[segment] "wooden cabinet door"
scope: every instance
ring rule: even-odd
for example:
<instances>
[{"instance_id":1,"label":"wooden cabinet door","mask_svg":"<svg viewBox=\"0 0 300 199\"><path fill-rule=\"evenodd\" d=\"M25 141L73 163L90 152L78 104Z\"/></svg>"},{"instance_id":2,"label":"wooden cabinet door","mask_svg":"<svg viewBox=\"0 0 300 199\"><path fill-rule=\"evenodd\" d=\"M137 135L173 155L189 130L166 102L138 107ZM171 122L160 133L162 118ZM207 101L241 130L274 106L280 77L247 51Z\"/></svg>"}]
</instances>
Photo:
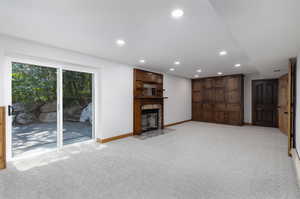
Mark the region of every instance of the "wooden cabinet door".
<instances>
[{"instance_id":1,"label":"wooden cabinet door","mask_svg":"<svg viewBox=\"0 0 300 199\"><path fill-rule=\"evenodd\" d=\"M203 120L202 115L203 114L202 105L201 103L193 103L192 114L192 119L196 121L201 121Z\"/></svg>"},{"instance_id":2,"label":"wooden cabinet door","mask_svg":"<svg viewBox=\"0 0 300 199\"><path fill-rule=\"evenodd\" d=\"M213 119L215 118L214 111L214 105L209 103L206 103L201 106L203 106L202 109L202 114L203 112L202 117L203 121L208 122L212 122L216 121Z\"/></svg>"},{"instance_id":3,"label":"wooden cabinet door","mask_svg":"<svg viewBox=\"0 0 300 199\"><path fill-rule=\"evenodd\" d=\"M224 103L225 101L225 90L222 88L216 88L215 91L215 103Z\"/></svg>"},{"instance_id":4,"label":"wooden cabinet door","mask_svg":"<svg viewBox=\"0 0 300 199\"><path fill-rule=\"evenodd\" d=\"M215 88L224 88L225 86L226 79L223 77L217 77L219 78L215 78L214 84Z\"/></svg>"},{"instance_id":5,"label":"wooden cabinet door","mask_svg":"<svg viewBox=\"0 0 300 199\"><path fill-rule=\"evenodd\" d=\"M289 90L288 81L288 75L283 75L285 76L280 77L278 83L278 124L279 128L283 133L288 134L288 88Z\"/></svg>"},{"instance_id":6,"label":"wooden cabinet door","mask_svg":"<svg viewBox=\"0 0 300 199\"><path fill-rule=\"evenodd\" d=\"M204 86L203 80L193 80L192 83L192 90L195 91L201 91L203 88L203 84Z\"/></svg>"},{"instance_id":7,"label":"wooden cabinet door","mask_svg":"<svg viewBox=\"0 0 300 199\"><path fill-rule=\"evenodd\" d=\"M241 118L241 112L235 111L229 111L228 114L228 124L235 125L242 125Z\"/></svg>"},{"instance_id":8,"label":"wooden cabinet door","mask_svg":"<svg viewBox=\"0 0 300 199\"><path fill-rule=\"evenodd\" d=\"M241 93L237 90L232 90L234 91L227 91L226 94L226 101L227 103L236 104L240 104L241 102L241 95L240 97Z\"/></svg>"},{"instance_id":9,"label":"wooden cabinet door","mask_svg":"<svg viewBox=\"0 0 300 199\"><path fill-rule=\"evenodd\" d=\"M241 83L241 76L236 76L234 77L227 77L226 80L226 90L229 91L235 90L239 90Z\"/></svg>"},{"instance_id":10,"label":"wooden cabinet door","mask_svg":"<svg viewBox=\"0 0 300 199\"><path fill-rule=\"evenodd\" d=\"M215 96L216 98L215 89L213 88L209 88L211 89L203 89L204 93L203 94L203 103L208 103L212 104L215 103Z\"/></svg>"},{"instance_id":11,"label":"wooden cabinet door","mask_svg":"<svg viewBox=\"0 0 300 199\"><path fill-rule=\"evenodd\" d=\"M4 107L0 107L0 169L4 169L6 167L5 148L5 109Z\"/></svg>"},{"instance_id":12,"label":"wooden cabinet door","mask_svg":"<svg viewBox=\"0 0 300 199\"><path fill-rule=\"evenodd\" d=\"M212 78L207 78L209 79L205 79L204 82L204 88L209 89L213 88L214 86L214 79Z\"/></svg>"},{"instance_id":13,"label":"wooden cabinet door","mask_svg":"<svg viewBox=\"0 0 300 199\"><path fill-rule=\"evenodd\" d=\"M194 91L192 97L192 101L195 102L202 103L203 101L203 92L199 91Z\"/></svg>"},{"instance_id":14,"label":"wooden cabinet door","mask_svg":"<svg viewBox=\"0 0 300 199\"><path fill-rule=\"evenodd\" d=\"M227 123L228 119L227 120L228 115L227 112L223 111L215 111L215 119L214 117L215 121L215 122L220 123Z\"/></svg>"}]
</instances>

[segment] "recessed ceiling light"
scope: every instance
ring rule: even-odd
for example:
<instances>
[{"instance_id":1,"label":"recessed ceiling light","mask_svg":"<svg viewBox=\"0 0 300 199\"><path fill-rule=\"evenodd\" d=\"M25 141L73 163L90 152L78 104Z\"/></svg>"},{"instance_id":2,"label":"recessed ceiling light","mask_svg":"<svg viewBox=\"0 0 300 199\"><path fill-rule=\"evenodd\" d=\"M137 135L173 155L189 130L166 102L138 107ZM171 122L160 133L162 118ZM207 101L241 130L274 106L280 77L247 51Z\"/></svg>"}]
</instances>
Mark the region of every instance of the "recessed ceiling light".
<instances>
[{"instance_id":1,"label":"recessed ceiling light","mask_svg":"<svg viewBox=\"0 0 300 199\"><path fill-rule=\"evenodd\" d=\"M119 40L116 40L116 44L121 47L125 45L127 43L123 40L121 39L117 39Z\"/></svg>"},{"instance_id":2,"label":"recessed ceiling light","mask_svg":"<svg viewBox=\"0 0 300 199\"><path fill-rule=\"evenodd\" d=\"M198 69L197 72L200 73L203 71L200 69Z\"/></svg>"},{"instance_id":3,"label":"recessed ceiling light","mask_svg":"<svg viewBox=\"0 0 300 199\"><path fill-rule=\"evenodd\" d=\"M169 70L171 71L175 71L175 68L170 68Z\"/></svg>"},{"instance_id":4,"label":"recessed ceiling light","mask_svg":"<svg viewBox=\"0 0 300 199\"><path fill-rule=\"evenodd\" d=\"M194 75L195 78L199 78L199 75L195 74L197 75Z\"/></svg>"},{"instance_id":5,"label":"recessed ceiling light","mask_svg":"<svg viewBox=\"0 0 300 199\"><path fill-rule=\"evenodd\" d=\"M237 67L235 68L241 67L241 64L235 64L234 67Z\"/></svg>"},{"instance_id":6,"label":"recessed ceiling light","mask_svg":"<svg viewBox=\"0 0 300 199\"><path fill-rule=\"evenodd\" d=\"M180 65L180 61L176 61L175 60L174 65Z\"/></svg>"},{"instance_id":7,"label":"recessed ceiling light","mask_svg":"<svg viewBox=\"0 0 300 199\"><path fill-rule=\"evenodd\" d=\"M220 56L224 56L227 55L227 51L223 50L224 51L220 51L219 54Z\"/></svg>"},{"instance_id":8,"label":"recessed ceiling light","mask_svg":"<svg viewBox=\"0 0 300 199\"><path fill-rule=\"evenodd\" d=\"M173 10L171 14L173 18L177 18L175 19L181 18L184 14L183 10L181 9L177 9Z\"/></svg>"},{"instance_id":9,"label":"recessed ceiling light","mask_svg":"<svg viewBox=\"0 0 300 199\"><path fill-rule=\"evenodd\" d=\"M143 59L139 60L140 63L144 63L147 62Z\"/></svg>"},{"instance_id":10,"label":"recessed ceiling light","mask_svg":"<svg viewBox=\"0 0 300 199\"><path fill-rule=\"evenodd\" d=\"M221 72L216 73L219 75L220 75L224 74Z\"/></svg>"}]
</instances>

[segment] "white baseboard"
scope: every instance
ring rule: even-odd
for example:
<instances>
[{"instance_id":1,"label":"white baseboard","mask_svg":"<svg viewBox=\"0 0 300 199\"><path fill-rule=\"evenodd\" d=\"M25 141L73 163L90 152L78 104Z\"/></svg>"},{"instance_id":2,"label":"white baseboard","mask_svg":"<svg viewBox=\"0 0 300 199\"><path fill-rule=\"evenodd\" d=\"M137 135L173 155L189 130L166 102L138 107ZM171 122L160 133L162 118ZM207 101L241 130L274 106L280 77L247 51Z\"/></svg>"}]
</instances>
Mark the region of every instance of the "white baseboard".
<instances>
[{"instance_id":1,"label":"white baseboard","mask_svg":"<svg viewBox=\"0 0 300 199\"><path fill-rule=\"evenodd\" d=\"M300 160L296 150L294 148L292 151L292 156L294 164L294 166L296 173L297 181L300 188Z\"/></svg>"}]
</instances>

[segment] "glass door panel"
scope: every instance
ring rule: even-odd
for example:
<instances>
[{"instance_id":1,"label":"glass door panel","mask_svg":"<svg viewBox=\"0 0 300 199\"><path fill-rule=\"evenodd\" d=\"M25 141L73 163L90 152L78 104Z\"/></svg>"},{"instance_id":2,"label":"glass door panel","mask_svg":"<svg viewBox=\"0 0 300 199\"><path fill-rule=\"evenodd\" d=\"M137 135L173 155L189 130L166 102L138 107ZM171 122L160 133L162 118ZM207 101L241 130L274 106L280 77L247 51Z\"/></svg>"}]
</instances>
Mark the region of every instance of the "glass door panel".
<instances>
[{"instance_id":1,"label":"glass door panel","mask_svg":"<svg viewBox=\"0 0 300 199\"><path fill-rule=\"evenodd\" d=\"M63 70L63 144L65 145L83 141L92 139L93 135L93 75L89 73L80 72L65 70Z\"/></svg>"},{"instance_id":2,"label":"glass door panel","mask_svg":"<svg viewBox=\"0 0 300 199\"><path fill-rule=\"evenodd\" d=\"M57 147L57 69L41 66L22 63L12 62L12 105L10 109L12 120L12 156L24 155L29 153Z\"/></svg>"}]
</instances>

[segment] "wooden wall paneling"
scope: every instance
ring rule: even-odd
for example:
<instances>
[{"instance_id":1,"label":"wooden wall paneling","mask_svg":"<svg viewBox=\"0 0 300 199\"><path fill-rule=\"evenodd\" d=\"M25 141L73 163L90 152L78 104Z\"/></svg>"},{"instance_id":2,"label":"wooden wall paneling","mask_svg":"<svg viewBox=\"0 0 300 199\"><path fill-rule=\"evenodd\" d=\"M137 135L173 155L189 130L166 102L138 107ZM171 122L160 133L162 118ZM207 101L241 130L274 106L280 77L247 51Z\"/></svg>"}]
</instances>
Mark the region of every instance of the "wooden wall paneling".
<instances>
[{"instance_id":1,"label":"wooden wall paneling","mask_svg":"<svg viewBox=\"0 0 300 199\"><path fill-rule=\"evenodd\" d=\"M214 120L215 122L220 123L227 123L228 121L228 116L227 112L223 111L214 111L214 115L215 113L214 118L215 116Z\"/></svg>"},{"instance_id":2,"label":"wooden wall paneling","mask_svg":"<svg viewBox=\"0 0 300 199\"><path fill-rule=\"evenodd\" d=\"M6 126L5 117L5 107L0 107L0 169L4 169L6 166L6 159L5 140L6 142L5 135L5 124Z\"/></svg>"},{"instance_id":3,"label":"wooden wall paneling","mask_svg":"<svg viewBox=\"0 0 300 199\"><path fill-rule=\"evenodd\" d=\"M214 118L215 117L214 112L214 104L208 103L203 103L202 106L202 110L203 114L202 117L203 121L207 122L211 122L215 121Z\"/></svg>"},{"instance_id":4,"label":"wooden wall paneling","mask_svg":"<svg viewBox=\"0 0 300 199\"><path fill-rule=\"evenodd\" d=\"M214 94L215 96L214 101L215 99L215 103L224 103L225 101L225 92L224 88L215 88L215 94Z\"/></svg>"},{"instance_id":5,"label":"wooden wall paneling","mask_svg":"<svg viewBox=\"0 0 300 199\"><path fill-rule=\"evenodd\" d=\"M195 91L201 91L203 87L204 84L202 80L195 80L193 84L192 85L192 90Z\"/></svg>"},{"instance_id":6,"label":"wooden wall paneling","mask_svg":"<svg viewBox=\"0 0 300 199\"><path fill-rule=\"evenodd\" d=\"M202 104L200 103L193 103L192 107L195 111L192 112L192 119L196 121L202 121L202 115L203 111L202 108Z\"/></svg>"},{"instance_id":7,"label":"wooden wall paneling","mask_svg":"<svg viewBox=\"0 0 300 199\"><path fill-rule=\"evenodd\" d=\"M213 88L214 84L214 79L212 78L208 78L204 80L204 88L209 89Z\"/></svg>"},{"instance_id":8,"label":"wooden wall paneling","mask_svg":"<svg viewBox=\"0 0 300 199\"><path fill-rule=\"evenodd\" d=\"M193 102L197 102L203 106L193 104L192 110L193 114L193 120L200 121L220 123L226 124L241 125L243 124L243 109L244 105L243 94L243 75L230 75L232 76L213 77L198 79L194 79L192 82L192 96ZM201 111L201 117L199 113L199 111Z\"/></svg>"},{"instance_id":9,"label":"wooden wall paneling","mask_svg":"<svg viewBox=\"0 0 300 199\"><path fill-rule=\"evenodd\" d=\"M224 88L226 81L226 79L222 77L218 77L220 78L215 78L214 84L215 86L215 88Z\"/></svg>"}]
</instances>

